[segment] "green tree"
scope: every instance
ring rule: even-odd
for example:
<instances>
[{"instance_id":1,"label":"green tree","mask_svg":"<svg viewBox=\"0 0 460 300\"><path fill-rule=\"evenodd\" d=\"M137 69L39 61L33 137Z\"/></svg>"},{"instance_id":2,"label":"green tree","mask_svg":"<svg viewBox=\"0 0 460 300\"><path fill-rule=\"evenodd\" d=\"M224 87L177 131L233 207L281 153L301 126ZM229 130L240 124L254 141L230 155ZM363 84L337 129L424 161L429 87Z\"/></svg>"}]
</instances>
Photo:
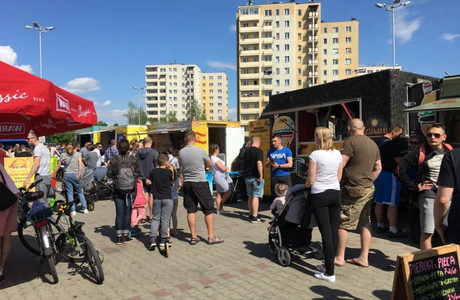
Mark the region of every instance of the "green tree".
<instances>
[{"instance_id":1,"label":"green tree","mask_svg":"<svg viewBox=\"0 0 460 300\"><path fill-rule=\"evenodd\" d=\"M205 121L206 119L206 113L204 107L202 110L197 100L194 98L193 97L189 104L187 114L187 120L201 120Z\"/></svg>"},{"instance_id":2,"label":"green tree","mask_svg":"<svg viewBox=\"0 0 460 300\"><path fill-rule=\"evenodd\" d=\"M171 111L163 117L160 118L159 123L167 123L178 122L177 115L177 111Z\"/></svg>"},{"instance_id":3,"label":"green tree","mask_svg":"<svg viewBox=\"0 0 460 300\"><path fill-rule=\"evenodd\" d=\"M128 105L128 112L122 115L128 119L128 125L138 125L138 124L142 125L146 124L147 120L148 120L146 110L135 105L131 99Z\"/></svg>"},{"instance_id":4,"label":"green tree","mask_svg":"<svg viewBox=\"0 0 460 300\"><path fill-rule=\"evenodd\" d=\"M96 124L95 126L108 126L108 124L103 121L99 120Z\"/></svg>"},{"instance_id":5,"label":"green tree","mask_svg":"<svg viewBox=\"0 0 460 300\"><path fill-rule=\"evenodd\" d=\"M113 126L120 126L118 125L120 124L117 123L113 124Z\"/></svg>"},{"instance_id":6,"label":"green tree","mask_svg":"<svg viewBox=\"0 0 460 300\"><path fill-rule=\"evenodd\" d=\"M74 142L75 140L75 131L66 131L68 132L58 133L50 135L50 142L53 143L64 143L70 141Z\"/></svg>"}]
</instances>

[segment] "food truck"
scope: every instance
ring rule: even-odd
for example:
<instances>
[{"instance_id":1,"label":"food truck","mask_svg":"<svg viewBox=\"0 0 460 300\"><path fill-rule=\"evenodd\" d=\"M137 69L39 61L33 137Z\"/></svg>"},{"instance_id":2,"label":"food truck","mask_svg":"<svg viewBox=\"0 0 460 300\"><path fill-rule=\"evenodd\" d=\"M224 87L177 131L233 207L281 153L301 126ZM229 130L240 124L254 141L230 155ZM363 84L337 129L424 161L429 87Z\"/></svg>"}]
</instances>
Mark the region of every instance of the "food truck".
<instances>
[{"instance_id":1,"label":"food truck","mask_svg":"<svg viewBox=\"0 0 460 300\"><path fill-rule=\"evenodd\" d=\"M129 141L134 140L141 140L147 136L147 126L131 125L123 125L119 126L94 126L87 129L83 129L75 132L76 137L76 141L81 145L83 145L87 142L98 143L98 142L102 143L104 150L109 147L110 140L115 139L118 141L122 139L126 139Z\"/></svg>"},{"instance_id":2,"label":"food truck","mask_svg":"<svg viewBox=\"0 0 460 300\"><path fill-rule=\"evenodd\" d=\"M327 119L330 108L330 118L338 120L343 118L348 119L353 116L362 119L366 127L365 134L372 138L377 138L387 133L388 127L395 124L401 125L404 129L402 137L398 142L402 144L403 149L407 149L407 139L411 132L415 131L418 120L415 115L403 111L410 107L421 104L425 96L431 92L424 91L424 85L430 82L432 91L439 90L441 83L438 78L396 70L385 70L379 72L280 94L272 95L267 106L258 120L251 121L249 127L249 137L256 135L260 136L262 141L261 146L265 157L271 146L271 135L276 134L281 134L283 146L290 148L293 154L293 167L291 171L291 178L293 185L305 182L308 168L308 156L314 149L314 131L317 126L329 127L334 135L334 144L336 149L341 149L346 136L336 130L335 125ZM269 168L265 166L264 173L265 182L264 197L273 198L270 187L271 181ZM238 189L240 197L244 198L245 189Z\"/></svg>"},{"instance_id":3,"label":"food truck","mask_svg":"<svg viewBox=\"0 0 460 300\"><path fill-rule=\"evenodd\" d=\"M155 149L161 153L166 151L168 147L172 147L177 152L183 147L184 133L189 130L193 130L196 134L196 146L202 148L210 155L209 150L209 146L212 142L218 144L220 148L219 158L223 160L227 166L230 166L232 161L238 154L240 149L244 143L244 128L240 126L240 122L214 121L204 121L190 120L178 122L162 124L157 124L148 126L148 134L152 139L155 144Z\"/></svg>"}]
</instances>

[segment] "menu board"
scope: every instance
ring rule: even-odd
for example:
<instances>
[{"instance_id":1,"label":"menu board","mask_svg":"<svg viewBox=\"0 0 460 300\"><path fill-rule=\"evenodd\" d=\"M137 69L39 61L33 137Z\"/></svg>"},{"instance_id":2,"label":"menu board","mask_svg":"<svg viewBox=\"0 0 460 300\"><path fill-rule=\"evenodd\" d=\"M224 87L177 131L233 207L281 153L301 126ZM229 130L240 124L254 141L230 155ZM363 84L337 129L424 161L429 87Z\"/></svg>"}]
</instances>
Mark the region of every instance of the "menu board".
<instances>
[{"instance_id":1,"label":"menu board","mask_svg":"<svg viewBox=\"0 0 460 300\"><path fill-rule=\"evenodd\" d=\"M393 287L392 299L417 299L421 300L452 299L460 299L459 262L459 246L453 244L402 255L398 255L394 280Z\"/></svg>"}]
</instances>

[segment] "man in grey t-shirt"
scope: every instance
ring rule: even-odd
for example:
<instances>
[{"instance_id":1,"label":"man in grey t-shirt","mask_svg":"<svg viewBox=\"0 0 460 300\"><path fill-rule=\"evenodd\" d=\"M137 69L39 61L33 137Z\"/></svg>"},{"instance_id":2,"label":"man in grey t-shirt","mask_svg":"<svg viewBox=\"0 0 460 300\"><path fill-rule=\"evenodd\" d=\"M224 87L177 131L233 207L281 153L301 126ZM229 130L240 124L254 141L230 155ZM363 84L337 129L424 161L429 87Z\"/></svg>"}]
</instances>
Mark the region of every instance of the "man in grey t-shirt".
<instances>
[{"instance_id":1,"label":"man in grey t-shirt","mask_svg":"<svg viewBox=\"0 0 460 300\"><path fill-rule=\"evenodd\" d=\"M208 184L206 180L205 167L211 168L212 164L204 149L199 148L195 146L196 136L194 131L188 131L185 135L185 141L186 145L179 153L179 159L184 181L183 187L184 199L184 207L187 211L187 218L192 237L189 244L194 246L199 240L196 231L196 215L198 202L205 216L205 221L208 232L208 238L207 243L210 245L223 242L224 240L214 235L214 201Z\"/></svg>"},{"instance_id":2,"label":"man in grey t-shirt","mask_svg":"<svg viewBox=\"0 0 460 300\"><path fill-rule=\"evenodd\" d=\"M42 181L35 186L36 191L44 191L44 197L38 200L43 203L49 206L48 195L51 184L50 159L50 153L49 149L40 142L34 131L30 130L27 138L26 139L30 146L34 146L34 162L30 172L25 180L23 184L24 187L27 187L32 176L35 175L35 182L42 178Z\"/></svg>"}]
</instances>

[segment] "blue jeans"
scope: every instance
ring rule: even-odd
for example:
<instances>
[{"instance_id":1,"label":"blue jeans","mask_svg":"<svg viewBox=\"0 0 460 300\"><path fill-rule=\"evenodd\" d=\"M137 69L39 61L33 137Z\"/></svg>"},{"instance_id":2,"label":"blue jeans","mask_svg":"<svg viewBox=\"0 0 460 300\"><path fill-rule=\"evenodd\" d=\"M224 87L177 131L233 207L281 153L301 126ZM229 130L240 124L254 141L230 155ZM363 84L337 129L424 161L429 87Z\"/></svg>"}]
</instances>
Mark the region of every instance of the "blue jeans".
<instances>
[{"instance_id":1,"label":"blue jeans","mask_svg":"<svg viewBox=\"0 0 460 300\"><path fill-rule=\"evenodd\" d=\"M82 204L83 209L87 209L87 205L85 197L82 191L81 180L82 179L77 179L78 174L74 173L65 173L63 179L64 184L67 192L67 197L69 202L75 201L74 200L74 192L77 194L80 200L81 206ZM71 212L75 212L75 204L73 204L71 208Z\"/></svg>"},{"instance_id":2,"label":"blue jeans","mask_svg":"<svg viewBox=\"0 0 460 300\"><path fill-rule=\"evenodd\" d=\"M128 194L124 194L119 192L115 190L113 194L113 202L114 200L116 210L115 225L116 235L125 235L130 233L131 229L131 217L133 204L135 197L135 193Z\"/></svg>"},{"instance_id":3,"label":"blue jeans","mask_svg":"<svg viewBox=\"0 0 460 300\"><path fill-rule=\"evenodd\" d=\"M170 219L173 207L173 203L172 199L154 199L153 202L154 202L153 207L153 212L150 235L152 242L154 242L157 234L158 228L161 222L161 231L160 236L163 241L167 239Z\"/></svg>"}]
</instances>

